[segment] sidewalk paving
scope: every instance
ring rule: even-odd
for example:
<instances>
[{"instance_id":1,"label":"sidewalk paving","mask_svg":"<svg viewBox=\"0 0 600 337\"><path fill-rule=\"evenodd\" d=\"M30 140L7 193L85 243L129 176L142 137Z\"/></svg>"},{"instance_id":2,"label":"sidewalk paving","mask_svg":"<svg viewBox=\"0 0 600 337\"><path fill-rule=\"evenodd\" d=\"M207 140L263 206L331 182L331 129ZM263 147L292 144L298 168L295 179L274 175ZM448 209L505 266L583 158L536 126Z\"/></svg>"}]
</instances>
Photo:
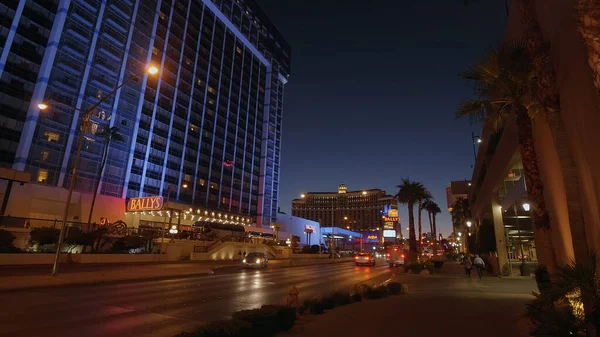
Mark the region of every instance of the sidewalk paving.
<instances>
[{"instance_id":1,"label":"sidewalk paving","mask_svg":"<svg viewBox=\"0 0 600 337\"><path fill-rule=\"evenodd\" d=\"M278 337L298 337L302 336L323 337L341 333L348 337L359 336L370 336L374 333L393 336L409 336L430 337L459 335L465 337L471 336L504 337L516 336L521 337L528 336L527 320L523 319L526 304L532 300L531 290L537 289L532 278L510 279L486 276L480 280L476 277L467 278L464 274L464 269L459 264L450 262L445 264L440 273L431 276L402 274L396 276L394 280L408 285L408 295L393 296L380 300L369 300L337 308L318 316L302 316L291 330Z\"/></svg>"}]
</instances>

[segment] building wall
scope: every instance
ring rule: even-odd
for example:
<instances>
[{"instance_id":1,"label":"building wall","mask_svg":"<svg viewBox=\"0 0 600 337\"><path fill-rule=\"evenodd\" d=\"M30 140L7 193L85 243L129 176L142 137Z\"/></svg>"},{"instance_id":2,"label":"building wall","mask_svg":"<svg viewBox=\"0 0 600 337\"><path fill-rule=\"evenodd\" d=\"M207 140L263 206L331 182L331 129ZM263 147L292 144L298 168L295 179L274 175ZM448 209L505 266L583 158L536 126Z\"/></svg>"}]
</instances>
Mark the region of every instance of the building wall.
<instances>
[{"instance_id":1,"label":"building wall","mask_svg":"<svg viewBox=\"0 0 600 337\"><path fill-rule=\"evenodd\" d=\"M390 208L397 208L397 203L395 197L387 195L385 191L377 189L373 189L364 191L347 191L343 188L342 192L309 192L304 194L304 198L292 200L292 214L296 216L318 221L325 227L329 227L334 226L342 228L348 228L355 231L366 230L372 230L383 227L383 222L382 215L387 213Z\"/></svg>"},{"instance_id":2,"label":"building wall","mask_svg":"<svg viewBox=\"0 0 600 337\"><path fill-rule=\"evenodd\" d=\"M290 237L290 235L298 236L300 239L299 245L303 246L308 244L308 239L306 233L304 232L307 226L313 229L313 232L310 236L310 245L318 245L323 243L320 226L319 222L291 215L279 213L277 217L277 223L281 224L282 226L279 231L279 240L285 240Z\"/></svg>"},{"instance_id":3,"label":"building wall","mask_svg":"<svg viewBox=\"0 0 600 337\"><path fill-rule=\"evenodd\" d=\"M83 146L76 187L77 191L92 192L96 175L101 174L100 194L123 198L171 193L171 199L256 216L258 224L270 222L277 210L283 88L289 75L291 49L254 1L165 0L149 1L123 0L48 0L44 1L15 0L0 3L0 106L3 112L0 118L0 165L31 172L34 181L52 186L67 187L80 130L81 112L58 104L41 112L36 105L42 101L55 101L84 110L133 74L140 78L126 84L93 112L91 129ZM113 126L117 126L125 141L111 143L107 164L103 172L98 172L106 143L94 134ZM149 62L161 69L158 78L143 75Z\"/></svg>"}]
</instances>

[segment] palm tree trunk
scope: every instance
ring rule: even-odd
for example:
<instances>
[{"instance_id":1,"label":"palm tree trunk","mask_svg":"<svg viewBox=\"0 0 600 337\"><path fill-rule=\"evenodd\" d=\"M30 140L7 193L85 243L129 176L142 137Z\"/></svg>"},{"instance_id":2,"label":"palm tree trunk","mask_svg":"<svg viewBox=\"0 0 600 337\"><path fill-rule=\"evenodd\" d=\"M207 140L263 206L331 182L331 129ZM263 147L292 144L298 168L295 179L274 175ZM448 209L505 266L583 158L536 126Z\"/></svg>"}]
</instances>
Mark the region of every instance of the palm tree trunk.
<instances>
[{"instance_id":1,"label":"palm tree trunk","mask_svg":"<svg viewBox=\"0 0 600 337\"><path fill-rule=\"evenodd\" d=\"M539 170L536 150L534 146L531 120L525 107L518 108L516 117L517 121L520 152L525 173L527 193L533 207L532 216L532 221L536 246L536 250L538 255L538 263L546 266L551 274L556 271L556 260L551 241L550 232L549 215L545 205L545 200L543 194L543 186Z\"/></svg>"},{"instance_id":2,"label":"palm tree trunk","mask_svg":"<svg viewBox=\"0 0 600 337\"><path fill-rule=\"evenodd\" d=\"M521 0L521 7L522 21L525 25L525 38L528 43L528 49L532 56L534 68L537 77L538 85L537 99L545 109L547 120L558 156L564 183L568 214L576 264L589 265L591 258L585 228L585 220L583 214L581 186L574 159L570 147L561 113L559 93L557 87L556 74L551 59L548 43L545 43L542 32L537 19L534 0ZM579 29L588 51L588 61L593 73L596 89L600 91L600 48L596 42L598 30L600 26L600 6L596 0L578 0L576 4L576 18L579 22ZM587 336L592 337L598 335L593 325L587 325ZM589 314L592 309L590 303L584 303L585 314Z\"/></svg>"},{"instance_id":3,"label":"palm tree trunk","mask_svg":"<svg viewBox=\"0 0 600 337\"><path fill-rule=\"evenodd\" d=\"M432 213L428 211L427 211L428 216L429 220L430 228L430 232L433 236L434 232L433 230Z\"/></svg>"},{"instance_id":4,"label":"palm tree trunk","mask_svg":"<svg viewBox=\"0 0 600 337\"><path fill-rule=\"evenodd\" d=\"M409 250L412 252L417 252L417 247L415 234L414 213L414 204L412 203L408 203L409 225Z\"/></svg>"},{"instance_id":5,"label":"palm tree trunk","mask_svg":"<svg viewBox=\"0 0 600 337\"><path fill-rule=\"evenodd\" d=\"M418 243L419 251L421 251L422 247L421 241L422 239L422 200L419 200L418 203L418 232L419 234L418 239Z\"/></svg>"},{"instance_id":6,"label":"palm tree trunk","mask_svg":"<svg viewBox=\"0 0 600 337\"><path fill-rule=\"evenodd\" d=\"M560 110L560 99L556 85L556 75L551 61L549 49L543 39L542 33L535 14L534 1L528 0L521 0L521 10L523 17L523 22L526 26L525 37L528 43L528 50L532 55L534 67L538 80L538 89L537 98L545 109L547 120L558 156L564 182L568 213L575 258L577 263L586 264L590 263L590 254L585 231L585 223L581 198L582 194L576 166L572 154Z\"/></svg>"},{"instance_id":7,"label":"palm tree trunk","mask_svg":"<svg viewBox=\"0 0 600 337\"><path fill-rule=\"evenodd\" d=\"M436 213L432 213L433 223L433 234L434 242L437 242L437 230L436 217Z\"/></svg>"},{"instance_id":8,"label":"palm tree trunk","mask_svg":"<svg viewBox=\"0 0 600 337\"><path fill-rule=\"evenodd\" d=\"M99 173L96 180L94 184L93 196L90 209L88 221L88 224L90 224L92 219L94 206L95 206L95 202L97 195L99 185L105 165L107 160L109 146L111 142L107 140L103 155L103 157Z\"/></svg>"}]
</instances>

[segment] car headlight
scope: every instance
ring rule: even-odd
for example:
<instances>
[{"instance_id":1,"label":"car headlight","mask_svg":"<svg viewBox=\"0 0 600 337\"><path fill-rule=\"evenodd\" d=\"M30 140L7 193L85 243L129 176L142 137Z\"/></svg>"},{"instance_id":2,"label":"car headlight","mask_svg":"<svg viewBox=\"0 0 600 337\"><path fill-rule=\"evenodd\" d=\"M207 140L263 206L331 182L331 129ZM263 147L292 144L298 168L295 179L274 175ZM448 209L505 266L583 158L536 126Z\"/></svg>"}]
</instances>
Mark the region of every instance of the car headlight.
<instances>
[{"instance_id":1,"label":"car headlight","mask_svg":"<svg viewBox=\"0 0 600 337\"><path fill-rule=\"evenodd\" d=\"M261 262L261 259L257 259L256 262L257 264Z\"/></svg>"},{"instance_id":2,"label":"car headlight","mask_svg":"<svg viewBox=\"0 0 600 337\"><path fill-rule=\"evenodd\" d=\"M246 259L243 259L242 262L245 263L246 263Z\"/></svg>"}]
</instances>

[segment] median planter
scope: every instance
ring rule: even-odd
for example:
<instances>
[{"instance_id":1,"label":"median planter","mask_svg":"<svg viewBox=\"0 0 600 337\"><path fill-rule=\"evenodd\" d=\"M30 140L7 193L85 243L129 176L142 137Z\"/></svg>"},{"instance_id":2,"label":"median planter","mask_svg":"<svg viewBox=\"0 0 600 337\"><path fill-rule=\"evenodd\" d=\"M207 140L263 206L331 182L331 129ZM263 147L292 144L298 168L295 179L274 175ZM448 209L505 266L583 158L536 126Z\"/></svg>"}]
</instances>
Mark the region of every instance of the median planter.
<instances>
[{"instance_id":1,"label":"median planter","mask_svg":"<svg viewBox=\"0 0 600 337\"><path fill-rule=\"evenodd\" d=\"M273 305L264 305L259 309L245 310L236 312L231 316L235 319L247 322L251 324L251 336L274 336L277 332L289 330L295 322L296 318L296 309L292 307Z\"/></svg>"}]
</instances>

